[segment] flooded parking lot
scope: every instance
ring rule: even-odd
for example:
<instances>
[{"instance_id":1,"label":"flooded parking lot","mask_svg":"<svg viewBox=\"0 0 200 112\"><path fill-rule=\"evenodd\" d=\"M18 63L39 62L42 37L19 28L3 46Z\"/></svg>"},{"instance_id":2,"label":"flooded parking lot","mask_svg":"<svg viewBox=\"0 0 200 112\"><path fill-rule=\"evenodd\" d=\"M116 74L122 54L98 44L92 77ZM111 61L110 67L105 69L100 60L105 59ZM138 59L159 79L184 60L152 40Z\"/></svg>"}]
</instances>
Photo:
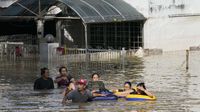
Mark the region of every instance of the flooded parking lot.
<instances>
[{"instance_id":1,"label":"flooded parking lot","mask_svg":"<svg viewBox=\"0 0 200 112\"><path fill-rule=\"evenodd\" d=\"M124 71L119 68L114 66L112 69L103 71L101 79L105 81L106 88L110 89L117 88L121 88L124 82L129 80L135 84L138 82L145 82L148 89L154 93L157 98L157 101L145 101L139 102L127 101L120 99L117 101L96 101L87 103L79 104L72 104L62 105L61 102L62 98L61 89L57 89L45 91L34 91L33 86L34 80L39 77L39 68L38 63L33 63L29 60L30 63L27 63L19 61L15 65L8 63L10 62L1 61L0 68L0 111L25 112L32 111L46 111L59 112L57 111L65 112L83 112L87 111L98 112L163 112L198 112L200 105L200 75L199 77L200 69L199 70L200 62L200 52L190 52L189 69L187 72L185 69L185 51L179 51L175 52L165 52L161 55L157 55L145 57L140 59L136 58L133 58L126 62ZM55 78L57 74L55 70L50 70L51 77ZM89 78L88 73L83 74L84 78ZM74 77L78 79L80 74Z\"/></svg>"}]
</instances>

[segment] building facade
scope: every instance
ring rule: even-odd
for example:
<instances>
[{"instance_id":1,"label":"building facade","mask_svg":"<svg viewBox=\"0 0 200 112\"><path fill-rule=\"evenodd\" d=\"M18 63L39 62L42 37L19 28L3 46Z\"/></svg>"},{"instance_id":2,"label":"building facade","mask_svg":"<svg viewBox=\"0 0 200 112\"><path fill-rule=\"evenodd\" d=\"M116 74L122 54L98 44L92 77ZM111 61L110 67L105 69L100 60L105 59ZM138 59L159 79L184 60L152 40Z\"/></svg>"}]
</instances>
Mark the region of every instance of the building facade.
<instances>
[{"instance_id":1,"label":"building facade","mask_svg":"<svg viewBox=\"0 0 200 112\"><path fill-rule=\"evenodd\" d=\"M1 13L1 20L4 20L2 24L6 22L8 16L12 21L16 22L16 17L19 24L19 20L22 24L25 22L33 23L37 25L37 21L36 20L40 19L43 21L44 27L43 37L49 33L53 34L56 38L55 40L62 45L69 47L87 48L116 49L122 49L123 47L126 49L137 49L144 46L143 41L143 26L146 18L133 7L127 3L121 0L101 0L97 1L89 0L81 1L83 0L59 0L55 2L54 0L42 1L40 2L41 6L38 6L38 0L33 0L29 2L23 0L9 6L6 10ZM61 11L57 14L48 13L48 9L53 6L59 7ZM32 34L39 35L36 33L42 33L38 31L38 26L34 27L33 32L37 32ZM41 9L41 15L37 13ZM79 19L73 19L77 17ZM15 29L17 27L12 27Z\"/></svg>"}]
</instances>

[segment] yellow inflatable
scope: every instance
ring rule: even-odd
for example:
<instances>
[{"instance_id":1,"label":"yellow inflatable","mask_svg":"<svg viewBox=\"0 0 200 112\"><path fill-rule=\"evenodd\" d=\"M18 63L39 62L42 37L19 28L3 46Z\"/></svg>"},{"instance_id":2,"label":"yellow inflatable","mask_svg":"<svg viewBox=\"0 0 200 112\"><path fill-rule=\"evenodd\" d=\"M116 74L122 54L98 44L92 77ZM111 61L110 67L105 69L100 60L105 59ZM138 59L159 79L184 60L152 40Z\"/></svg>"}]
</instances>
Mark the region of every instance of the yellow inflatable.
<instances>
[{"instance_id":1,"label":"yellow inflatable","mask_svg":"<svg viewBox=\"0 0 200 112\"><path fill-rule=\"evenodd\" d=\"M138 101L149 100L153 101L151 100L156 100L156 97L155 96L151 97L146 95L132 94L130 94L125 97L127 99L125 100L132 101ZM116 90L112 92L120 98L125 98L123 97L120 96L122 92L120 92L117 90Z\"/></svg>"},{"instance_id":2,"label":"yellow inflatable","mask_svg":"<svg viewBox=\"0 0 200 112\"><path fill-rule=\"evenodd\" d=\"M126 96L126 100L131 101L137 101L150 100L156 100L156 97L154 96L152 97L145 95L131 94Z\"/></svg>"}]
</instances>

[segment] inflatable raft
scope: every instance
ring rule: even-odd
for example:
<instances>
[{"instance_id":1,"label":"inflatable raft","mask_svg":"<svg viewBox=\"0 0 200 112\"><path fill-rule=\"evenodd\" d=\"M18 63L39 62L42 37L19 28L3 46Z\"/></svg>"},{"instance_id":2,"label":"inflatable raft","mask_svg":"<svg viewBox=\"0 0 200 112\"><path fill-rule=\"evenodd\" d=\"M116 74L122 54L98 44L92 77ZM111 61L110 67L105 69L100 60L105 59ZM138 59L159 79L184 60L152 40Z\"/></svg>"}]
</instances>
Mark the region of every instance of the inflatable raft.
<instances>
[{"instance_id":1,"label":"inflatable raft","mask_svg":"<svg viewBox=\"0 0 200 112\"><path fill-rule=\"evenodd\" d=\"M91 100L96 101L110 100L117 100L119 98L116 96L111 92L100 92L101 94L105 94L107 96L101 96L95 97Z\"/></svg>"},{"instance_id":2,"label":"inflatable raft","mask_svg":"<svg viewBox=\"0 0 200 112\"><path fill-rule=\"evenodd\" d=\"M115 100L119 99L115 96L98 96L100 97L96 97L91 100L96 101L111 100Z\"/></svg>"},{"instance_id":3,"label":"inflatable raft","mask_svg":"<svg viewBox=\"0 0 200 112\"><path fill-rule=\"evenodd\" d=\"M139 101L152 100L150 101L156 100L156 97L155 96L151 97L146 95L132 94L126 95L128 96L123 96L123 97L119 95L122 94L123 90L122 92L123 89L119 89L114 92L115 94L115 95L119 96L119 98L124 98L128 101ZM133 88L136 89L136 87Z\"/></svg>"},{"instance_id":4,"label":"inflatable raft","mask_svg":"<svg viewBox=\"0 0 200 112\"><path fill-rule=\"evenodd\" d=\"M132 94L128 95L125 97L117 97L116 95L120 94L122 92L115 92L115 96L112 92L101 92L99 93L104 94L107 96L102 96L96 97L91 100L95 101L108 100L117 100L119 98L124 98L128 101L151 101L156 100L156 97L154 96L152 97L145 95Z\"/></svg>"},{"instance_id":5,"label":"inflatable raft","mask_svg":"<svg viewBox=\"0 0 200 112\"><path fill-rule=\"evenodd\" d=\"M143 101L150 100L151 101L156 100L156 97L155 96L151 97L146 95L139 95L135 94L132 94L128 95L125 97L127 101Z\"/></svg>"}]
</instances>

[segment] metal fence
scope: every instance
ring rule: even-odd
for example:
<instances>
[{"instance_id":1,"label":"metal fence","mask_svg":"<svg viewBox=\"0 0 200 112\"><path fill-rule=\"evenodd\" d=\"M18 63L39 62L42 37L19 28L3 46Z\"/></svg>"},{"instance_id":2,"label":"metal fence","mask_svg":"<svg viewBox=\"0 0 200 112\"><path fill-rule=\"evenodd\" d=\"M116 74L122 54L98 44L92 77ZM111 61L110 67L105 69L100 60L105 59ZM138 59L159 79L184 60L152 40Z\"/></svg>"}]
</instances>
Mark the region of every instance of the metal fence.
<instances>
[{"instance_id":1,"label":"metal fence","mask_svg":"<svg viewBox=\"0 0 200 112\"><path fill-rule=\"evenodd\" d=\"M67 66L69 70L74 72L74 74L80 74L95 71L99 72L98 71L102 72L103 71L117 69L121 69L123 72L125 69L125 67L129 61L131 61L135 56L135 50L120 50L100 49L84 49L68 48L64 48L61 50L57 50L59 49L55 48L56 53L54 52L53 51L50 57L51 57L49 64L49 68L57 68L61 66Z\"/></svg>"},{"instance_id":2,"label":"metal fence","mask_svg":"<svg viewBox=\"0 0 200 112\"><path fill-rule=\"evenodd\" d=\"M49 60L45 65L41 64L39 53L39 48L38 44L33 44L31 40L28 39L28 43L27 41L18 39L18 41L10 42L8 41L0 42L0 71L8 71L12 68L28 69L33 68L34 70L38 70L40 68L45 66L52 70L56 72L60 66L65 66L69 69L72 74L85 74L89 72L96 71L96 72L116 69L120 69L123 71L125 70L125 66L134 58L135 50L126 50L122 49L122 50L100 49L91 49L69 48L65 48L61 47L57 48L52 48L48 51L52 53L48 56Z\"/></svg>"},{"instance_id":3,"label":"metal fence","mask_svg":"<svg viewBox=\"0 0 200 112\"><path fill-rule=\"evenodd\" d=\"M39 55L38 46L36 43L37 40L32 35L24 34L22 35L18 35L4 36L0 36L0 70L1 72L5 71L6 72L16 68L23 70L24 69L37 69Z\"/></svg>"}]
</instances>

